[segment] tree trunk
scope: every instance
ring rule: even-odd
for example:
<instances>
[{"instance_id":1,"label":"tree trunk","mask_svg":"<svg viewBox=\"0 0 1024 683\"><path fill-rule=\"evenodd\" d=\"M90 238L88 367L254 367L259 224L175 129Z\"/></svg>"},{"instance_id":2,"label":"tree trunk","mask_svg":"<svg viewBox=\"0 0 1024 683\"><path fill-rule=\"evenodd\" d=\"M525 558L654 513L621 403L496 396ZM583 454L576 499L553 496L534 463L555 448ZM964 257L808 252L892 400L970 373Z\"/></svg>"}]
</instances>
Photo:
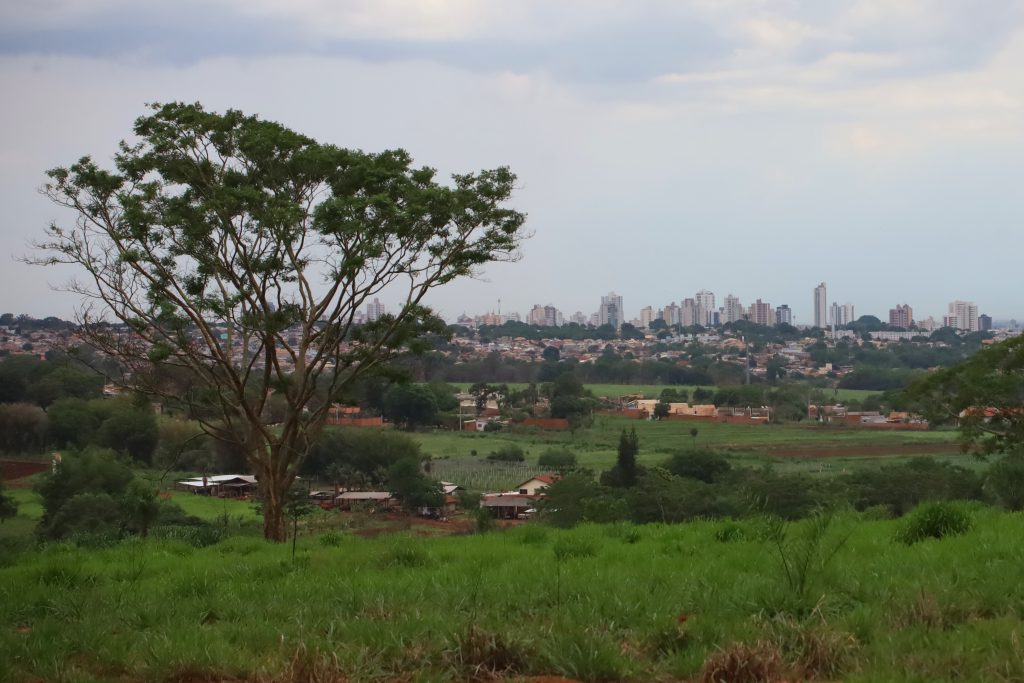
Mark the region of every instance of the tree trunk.
<instances>
[{"instance_id":1,"label":"tree trunk","mask_svg":"<svg viewBox=\"0 0 1024 683\"><path fill-rule=\"evenodd\" d=\"M287 533L285 528L284 511L284 505L290 484L288 480L280 481L273 481L277 478L268 473L266 481L261 481L263 497L264 536L267 541L283 542L287 540Z\"/></svg>"}]
</instances>

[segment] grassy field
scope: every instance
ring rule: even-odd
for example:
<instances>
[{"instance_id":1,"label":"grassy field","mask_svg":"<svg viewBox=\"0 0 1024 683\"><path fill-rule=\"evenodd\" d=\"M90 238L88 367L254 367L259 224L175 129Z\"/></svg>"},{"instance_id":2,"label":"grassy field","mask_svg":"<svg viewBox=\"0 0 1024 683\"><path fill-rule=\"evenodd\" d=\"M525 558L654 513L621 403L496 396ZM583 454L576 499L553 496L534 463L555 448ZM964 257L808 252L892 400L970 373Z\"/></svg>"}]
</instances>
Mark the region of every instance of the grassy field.
<instances>
[{"instance_id":1,"label":"grassy field","mask_svg":"<svg viewBox=\"0 0 1024 683\"><path fill-rule=\"evenodd\" d=\"M7 538L15 538L20 539L30 537L43 513L42 506L36 493L29 488L8 488L4 492L18 504L16 517L0 522L0 540ZM0 549L0 555L4 551Z\"/></svg>"},{"instance_id":2,"label":"grassy field","mask_svg":"<svg viewBox=\"0 0 1024 683\"><path fill-rule=\"evenodd\" d=\"M445 681L554 674L584 681L644 680L1013 681L1024 679L1024 651L1018 638L1024 624L1024 546L1013 541L1024 535L1024 516L972 507L973 529L964 536L906 546L893 540L900 522L866 520L850 514L836 518L813 555L804 589L787 580L780 556L759 522L711 522L672 526L588 526L564 532L534 525L491 534L430 539L404 535L367 539L337 533L301 538L294 562L288 548L238 536L202 549L174 541L129 541L108 549L88 550L65 544L25 553L0 571L0 680L15 683L34 681ZM786 526L787 538L806 538L811 521ZM799 555L800 542L782 545L791 561ZM839 549L830 563L823 561L835 546Z\"/></svg>"},{"instance_id":3,"label":"grassy field","mask_svg":"<svg viewBox=\"0 0 1024 683\"><path fill-rule=\"evenodd\" d=\"M579 431L575 436L568 432L548 431L495 432L491 433L438 431L413 434L425 451L435 458L464 459L473 457L482 458L505 445L516 444L525 451L528 462L535 463L542 451L552 447L565 447L576 452L580 464L598 469L610 467L615 462L618 440L622 429L636 428L640 443L639 463L646 464L660 463L672 451L693 446L719 449L736 462L757 465L770 462L788 470L803 471L831 471L843 460L842 466L876 466L881 462L902 460L913 455L910 449L923 448L946 457L970 460L957 454L957 433L950 431L897 432L855 428L836 428L810 424L775 424L753 425L714 423L693 423L679 420L649 421L607 416L597 416L592 427ZM800 452L803 457L797 458L772 455L782 449ZM696 438L690 436L691 427L699 430Z\"/></svg>"}]
</instances>

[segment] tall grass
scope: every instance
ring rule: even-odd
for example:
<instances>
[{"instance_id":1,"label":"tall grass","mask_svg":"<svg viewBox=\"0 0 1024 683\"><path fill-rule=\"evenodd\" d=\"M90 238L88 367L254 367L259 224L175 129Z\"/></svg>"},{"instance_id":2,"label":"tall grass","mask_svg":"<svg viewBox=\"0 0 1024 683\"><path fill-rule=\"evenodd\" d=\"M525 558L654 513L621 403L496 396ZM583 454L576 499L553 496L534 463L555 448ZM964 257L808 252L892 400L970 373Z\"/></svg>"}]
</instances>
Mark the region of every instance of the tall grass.
<instances>
[{"instance_id":1,"label":"tall grass","mask_svg":"<svg viewBox=\"0 0 1024 683\"><path fill-rule=\"evenodd\" d=\"M1024 666L1018 635L1024 625L1024 517L980 508L971 513L976 524L965 534L906 545L893 539L899 522L865 520L848 513L835 523L850 533L847 541L806 586L807 601L796 608L771 556L771 541L756 522L705 522L673 526L585 526L571 530L526 527L492 534L427 539L406 535L369 539L334 532L327 542L300 538L299 555L292 563L288 548L238 536L201 548L185 539L137 539L94 550L61 543L23 552L14 565L0 568L0 680L341 680L451 680L493 676L561 675L586 680L714 679L716 672L774 670L792 680L908 681L929 680L1021 680Z\"/></svg>"}]
</instances>

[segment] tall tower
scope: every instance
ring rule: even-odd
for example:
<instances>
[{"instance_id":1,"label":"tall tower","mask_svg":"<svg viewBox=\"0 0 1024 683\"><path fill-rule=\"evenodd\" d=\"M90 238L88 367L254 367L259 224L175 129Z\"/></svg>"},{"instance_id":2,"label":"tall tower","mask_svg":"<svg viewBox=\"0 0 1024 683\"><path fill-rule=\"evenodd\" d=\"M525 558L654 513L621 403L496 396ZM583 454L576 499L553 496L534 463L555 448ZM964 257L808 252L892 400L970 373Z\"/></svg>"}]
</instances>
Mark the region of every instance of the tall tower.
<instances>
[{"instance_id":1,"label":"tall tower","mask_svg":"<svg viewBox=\"0 0 1024 683\"><path fill-rule=\"evenodd\" d=\"M730 293L724 300L724 315L723 324L742 320L745 312L739 298Z\"/></svg>"},{"instance_id":2,"label":"tall tower","mask_svg":"<svg viewBox=\"0 0 1024 683\"><path fill-rule=\"evenodd\" d=\"M814 290L814 313L813 317L814 327L823 328L827 327L827 295L826 284L822 281Z\"/></svg>"},{"instance_id":3,"label":"tall tower","mask_svg":"<svg viewBox=\"0 0 1024 683\"><path fill-rule=\"evenodd\" d=\"M914 324L912 308L908 304L897 305L894 309L889 309L889 324L894 327L908 329Z\"/></svg>"},{"instance_id":4,"label":"tall tower","mask_svg":"<svg viewBox=\"0 0 1024 683\"><path fill-rule=\"evenodd\" d=\"M978 316L978 306L973 302L969 302L957 300L949 303L949 314L946 318L948 326L971 332L975 332L979 330Z\"/></svg>"},{"instance_id":5,"label":"tall tower","mask_svg":"<svg viewBox=\"0 0 1024 683\"><path fill-rule=\"evenodd\" d=\"M609 324L617 330L620 329L623 322L623 311L622 296L612 292L608 295L601 298L601 304L599 310L599 325Z\"/></svg>"},{"instance_id":6,"label":"tall tower","mask_svg":"<svg viewBox=\"0 0 1024 683\"><path fill-rule=\"evenodd\" d=\"M696 293L695 298L697 310L697 316L696 324L704 326L710 326L713 322L715 310L715 296L713 292L703 289Z\"/></svg>"},{"instance_id":7,"label":"tall tower","mask_svg":"<svg viewBox=\"0 0 1024 683\"><path fill-rule=\"evenodd\" d=\"M369 323L375 321L385 314L385 306L375 297L373 301L366 304L366 319Z\"/></svg>"}]
</instances>

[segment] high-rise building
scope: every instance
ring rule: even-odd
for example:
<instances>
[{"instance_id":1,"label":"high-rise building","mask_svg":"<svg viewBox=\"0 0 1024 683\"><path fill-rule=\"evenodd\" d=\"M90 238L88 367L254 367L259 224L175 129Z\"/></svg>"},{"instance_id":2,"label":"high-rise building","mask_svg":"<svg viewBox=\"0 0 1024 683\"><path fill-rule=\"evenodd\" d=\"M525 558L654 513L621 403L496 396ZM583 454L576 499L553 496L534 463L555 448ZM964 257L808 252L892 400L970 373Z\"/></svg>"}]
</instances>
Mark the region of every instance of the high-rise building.
<instances>
[{"instance_id":1,"label":"high-rise building","mask_svg":"<svg viewBox=\"0 0 1024 683\"><path fill-rule=\"evenodd\" d=\"M776 308L775 315L775 320L777 325L785 324L792 325L792 312L790 308L786 303Z\"/></svg>"},{"instance_id":2,"label":"high-rise building","mask_svg":"<svg viewBox=\"0 0 1024 683\"><path fill-rule=\"evenodd\" d=\"M694 298L685 298L680 308L680 324L684 327L690 327L698 324L702 324L699 319L699 312L697 303Z\"/></svg>"},{"instance_id":3,"label":"high-rise building","mask_svg":"<svg viewBox=\"0 0 1024 683\"><path fill-rule=\"evenodd\" d=\"M378 319L385 314L385 309L384 304L380 302L378 298L375 297L373 301L367 303L366 310L366 322L372 322Z\"/></svg>"},{"instance_id":4,"label":"high-rise building","mask_svg":"<svg viewBox=\"0 0 1024 683\"><path fill-rule=\"evenodd\" d=\"M814 310L813 317L814 327L822 328L827 325L827 293L826 284L822 281L814 290Z\"/></svg>"},{"instance_id":5,"label":"high-rise building","mask_svg":"<svg viewBox=\"0 0 1024 683\"><path fill-rule=\"evenodd\" d=\"M623 307L623 301L621 296L610 291L609 295L601 297L601 304L598 312L599 320L599 325L609 324L616 329L620 329L624 320Z\"/></svg>"},{"instance_id":6,"label":"high-rise building","mask_svg":"<svg viewBox=\"0 0 1024 683\"><path fill-rule=\"evenodd\" d=\"M914 324L912 308L906 304L898 305L894 308L889 310L889 325L895 327L907 329L911 328Z\"/></svg>"},{"instance_id":7,"label":"high-rise building","mask_svg":"<svg viewBox=\"0 0 1024 683\"><path fill-rule=\"evenodd\" d=\"M948 314L945 321L947 326L960 330L974 332L979 330L978 311L977 305L973 302L968 302L957 300L949 303Z\"/></svg>"},{"instance_id":8,"label":"high-rise building","mask_svg":"<svg viewBox=\"0 0 1024 683\"><path fill-rule=\"evenodd\" d=\"M527 315L527 324L537 326L545 326L545 314L544 307L539 304L535 304Z\"/></svg>"},{"instance_id":9,"label":"high-rise building","mask_svg":"<svg viewBox=\"0 0 1024 683\"><path fill-rule=\"evenodd\" d=\"M570 322L574 323L581 326L586 326L588 321L587 317L579 310L570 316Z\"/></svg>"},{"instance_id":10,"label":"high-rise building","mask_svg":"<svg viewBox=\"0 0 1024 683\"><path fill-rule=\"evenodd\" d=\"M654 318L654 312L652 306L647 306L641 309L639 318L640 326L644 329L649 329L651 323Z\"/></svg>"},{"instance_id":11,"label":"high-rise building","mask_svg":"<svg viewBox=\"0 0 1024 683\"><path fill-rule=\"evenodd\" d=\"M722 320L723 324L739 321L743 319L746 313L738 297L730 294L725 297L722 313Z\"/></svg>"},{"instance_id":12,"label":"high-rise building","mask_svg":"<svg viewBox=\"0 0 1024 683\"><path fill-rule=\"evenodd\" d=\"M769 326L774 324L774 315L770 304L757 299L749 308L749 319L753 324L760 325Z\"/></svg>"},{"instance_id":13,"label":"high-rise building","mask_svg":"<svg viewBox=\"0 0 1024 683\"><path fill-rule=\"evenodd\" d=\"M553 305L549 304L545 307L545 324L548 326L552 326L559 327L564 325L564 317L561 311L556 308Z\"/></svg>"},{"instance_id":14,"label":"high-rise building","mask_svg":"<svg viewBox=\"0 0 1024 683\"><path fill-rule=\"evenodd\" d=\"M992 318L986 314L982 314L978 316L979 328L980 331L988 331L992 329Z\"/></svg>"},{"instance_id":15,"label":"high-rise building","mask_svg":"<svg viewBox=\"0 0 1024 683\"><path fill-rule=\"evenodd\" d=\"M695 294L695 300L697 308L696 323L705 326L711 326L714 322L716 317L715 294L707 290L701 290Z\"/></svg>"},{"instance_id":16,"label":"high-rise building","mask_svg":"<svg viewBox=\"0 0 1024 683\"><path fill-rule=\"evenodd\" d=\"M830 308L829 323L834 326L838 327L850 324L855 320L854 315L854 309L853 305L848 303L840 305L835 301Z\"/></svg>"},{"instance_id":17,"label":"high-rise building","mask_svg":"<svg viewBox=\"0 0 1024 683\"><path fill-rule=\"evenodd\" d=\"M674 301L662 308L660 317L669 327L681 324L681 309Z\"/></svg>"}]
</instances>

